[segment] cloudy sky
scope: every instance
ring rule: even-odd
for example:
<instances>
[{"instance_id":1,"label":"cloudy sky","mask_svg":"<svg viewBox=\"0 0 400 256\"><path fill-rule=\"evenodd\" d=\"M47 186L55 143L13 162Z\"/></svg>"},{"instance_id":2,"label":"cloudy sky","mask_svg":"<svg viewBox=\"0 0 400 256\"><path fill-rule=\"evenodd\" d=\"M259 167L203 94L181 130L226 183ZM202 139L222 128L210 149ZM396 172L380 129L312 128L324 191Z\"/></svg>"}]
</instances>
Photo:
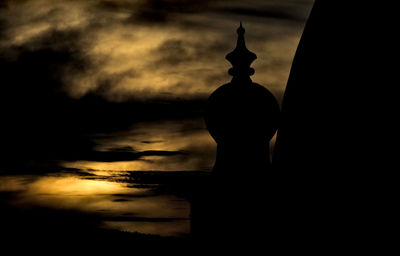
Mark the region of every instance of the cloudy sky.
<instances>
[{"instance_id":1,"label":"cloudy sky","mask_svg":"<svg viewBox=\"0 0 400 256\"><path fill-rule=\"evenodd\" d=\"M0 104L3 124L1 128L2 154L6 162L1 171L33 167L37 169L58 166L78 168L148 170L191 170L211 168L216 146L205 129L202 119L202 107L206 98L219 86L231 80L227 72L230 67L224 56L236 46L236 29L241 20L246 30L246 42L249 49L257 54L258 59L252 64L256 71L253 81L265 86L281 101L293 57L306 20L312 6L312 0L255 0L251 1L163 0L81 0L5 0L0 2L0 60L2 100Z\"/></svg>"}]
</instances>

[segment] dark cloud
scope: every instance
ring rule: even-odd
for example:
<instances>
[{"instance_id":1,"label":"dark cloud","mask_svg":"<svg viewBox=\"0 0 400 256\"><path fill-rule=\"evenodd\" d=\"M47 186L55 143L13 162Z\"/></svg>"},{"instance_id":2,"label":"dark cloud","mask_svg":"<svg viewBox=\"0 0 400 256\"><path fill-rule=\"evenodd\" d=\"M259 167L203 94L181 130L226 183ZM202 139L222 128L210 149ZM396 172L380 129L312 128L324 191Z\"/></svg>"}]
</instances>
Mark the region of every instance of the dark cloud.
<instances>
[{"instance_id":1,"label":"dark cloud","mask_svg":"<svg viewBox=\"0 0 400 256\"><path fill-rule=\"evenodd\" d=\"M216 39L205 42L201 41L201 42L196 41L196 42L191 41L188 39L167 39L158 46L153 52L158 56L159 56L157 60L153 62L151 68L161 65L172 69L176 69L176 65L193 65L200 62L209 61L213 60L215 56L222 55L219 57L223 58L223 54L220 52L227 52L233 49L234 45L232 42L226 41L222 39Z\"/></svg>"},{"instance_id":2,"label":"dark cloud","mask_svg":"<svg viewBox=\"0 0 400 256\"><path fill-rule=\"evenodd\" d=\"M168 156L181 155L185 153L181 151L169 151L155 150L138 152L133 150L129 151L127 150L119 151L120 150L101 151L89 150L85 153L78 154L75 159L64 159L69 161L84 160L89 161L108 162L127 161L131 161L142 160L143 157L150 156Z\"/></svg>"},{"instance_id":3,"label":"dark cloud","mask_svg":"<svg viewBox=\"0 0 400 256\"><path fill-rule=\"evenodd\" d=\"M305 16L300 14L294 10L289 8L283 8L271 7L267 9L262 9L243 7L240 8L238 7L234 8L225 8L219 11L226 12L241 15L256 17L268 18L281 19L297 21L301 21L301 22L305 21Z\"/></svg>"},{"instance_id":4,"label":"dark cloud","mask_svg":"<svg viewBox=\"0 0 400 256\"><path fill-rule=\"evenodd\" d=\"M120 216L109 216L102 218L107 221L116 221L120 222L124 221L133 222L173 222L181 220L187 220L187 218L160 218L142 217L138 217Z\"/></svg>"},{"instance_id":5,"label":"dark cloud","mask_svg":"<svg viewBox=\"0 0 400 256\"><path fill-rule=\"evenodd\" d=\"M190 54L185 46L185 42L182 40L172 39L164 41L157 50L158 55L162 56L158 59L158 63L167 64L165 65L171 66L187 62L192 61L195 56L194 56Z\"/></svg>"},{"instance_id":6,"label":"dark cloud","mask_svg":"<svg viewBox=\"0 0 400 256\"><path fill-rule=\"evenodd\" d=\"M180 0L148 0L140 2L135 8L131 16L128 20L129 22L136 23L140 22L145 23L164 23L172 21L175 19L177 14L194 13L203 12L207 10L209 6L212 1L206 0L194 0L190 1Z\"/></svg>"},{"instance_id":7,"label":"dark cloud","mask_svg":"<svg viewBox=\"0 0 400 256\"><path fill-rule=\"evenodd\" d=\"M198 171L184 171L180 170L180 171L165 172L161 171L129 171L124 174L122 178L120 176L120 182L124 183L128 183L130 187L145 187L158 194L172 194L180 197L187 198L191 192L195 187L204 186L204 184L209 184L210 176L210 172ZM118 194L113 196L123 197L128 199L136 197L135 195L131 196Z\"/></svg>"},{"instance_id":8,"label":"dark cloud","mask_svg":"<svg viewBox=\"0 0 400 256\"><path fill-rule=\"evenodd\" d=\"M61 150L81 147L86 148L91 144L83 139L84 129L74 122L79 105L71 100L62 92L62 82L60 78L66 66L72 66L78 69L85 69L87 64L80 54L81 47L76 44L77 34L71 33L66 34L55 32L33 40L31 44L12 48L17 54L16 59L0 59L2 85L1 89L3 98L0 104L3 120L1 129L2 145L2 153L12 166L29 159L46 158Z\"/></svg>"},{"instance_id":9,"label":"dark cloud","mask_svg":"<svg viewBox=\"0 0 400 256\"><path fill-rule=\"evenodd\" d=\"M111 94L113 89L115 85L122 81L124 79L128 78L132 78L141 76L141 73L137 71L131 69L121 72L112 74L108 74L104 76L99 78L95 83L96 87L90 92L93 94L99 95L105 99Z\"/></svg>"},{"instance_id":10,"label":"dark cloud","mask_svg":"<svg viewBox=\"0 0 400 256\"><path fill-rule=\"evenodd\" d=\"M132 14L127 21L134 23L154 23L159 24L173 22L182 25L190 25L190 21L185 21L181 19L181 14L199 14L212 13L222 15L225 13L253 17L271 18L298 21L304 21L306 17L304 13L304 5L310 5L312 1L285 1L281 2L271 1L228 2L227 1L179 0L150 0L142 1L137 4L131 4L124 2L116 2L106 1L100 2L99 6L107 10L117 11L118 10L131 10ZM192 23L195 28L200 24Z\"/></svg>"},{"instance_id":11,"label":"dark cloud","mask_svg":"<svg viewBox=\"0 0 400 256\"><path fill-rule=\"evenodd\" d=\"M162 140L149 141L145 140L143 141L141 141L141 143L148 144L156 143L163 142Z\"/></svg>"},{"instance_id":12,"label":"dark cloud","mask_svg":"<svg viewBox=\"0 0 400 256\"><path fill-rule=\"evenodd\" d=\"M97 132L108 132L127 128L134 123L145 120L158 120L166 118L185 118L192 115L198 115L203 101L142 102L128 101L121 103L107 101L100 95L122 77L136 75L136 72L129 71L110 76L105 81L100 81L100 85L96 91L79 99L72 99L64 91L65 76L76 74L92 68L93 64L86 58L85 47L81 43L80 38L83 34L78 29L70 31L51 31L33 39L27 44L10 48L0 60L1 91L2 99L0 103L2 120L2 126L0 127L2 165L1 170L6 171L12 169L26 169L34 166L41 169L54 168L58 160L75 160L79 159L105 161L137 160L144 156L166 156L180 154L180 152L151 151L143 152L98 152L94 150L95 144L91 139L91 135Z\"/></svg>"},{"instance_id":13,"label":"dark cloud","mask_svg":"<svg viewBox=\"0 0 400 256\"><path fill-rule=\"evenodd\" d=\"M6 36L6 31L5 33L7 26L8 25L6 20L0 17L0 38L5 38Z\"/></svg>"},{"instance_id":14,"label":"dark cloud","mask_svg":"<svg viewBox=\"0 0 400 256\"><path fill-rule=\"evenodd\" d=\"M133 1L127 2L129 1L100 1L97 3L97 7L103 10L111 11L112 12L124 10L131 10L133 9L135 5Z\"/></svg>"}]
</instances>

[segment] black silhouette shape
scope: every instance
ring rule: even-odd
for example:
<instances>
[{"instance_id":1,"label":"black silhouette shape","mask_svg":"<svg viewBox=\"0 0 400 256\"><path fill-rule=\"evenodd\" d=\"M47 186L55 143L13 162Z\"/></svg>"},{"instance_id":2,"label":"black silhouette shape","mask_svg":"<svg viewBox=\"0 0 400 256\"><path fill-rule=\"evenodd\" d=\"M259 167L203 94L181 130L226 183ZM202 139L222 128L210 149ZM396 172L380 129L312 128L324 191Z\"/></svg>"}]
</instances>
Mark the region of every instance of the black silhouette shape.
<instances>
[{"instance_id":1,"label":"black silhouette shape","mask_svg":"<svg viewBox=\"0 0 400 256\"><path fill-rule=\"evenodd\" d=\"M260 85L252 82L250 77L255 72L249 65L258 57L246 48L244 37L245 31L241 24L237 30L238 36L236 48L225 57L234 66L228 71L233 77L231 82L220 87L210 96L206 104L205 119L208 130L217 143L217 156L210 183L205 187L200 189L193 199L191 216L192 224L192 234L197 241L217 243L220 247L226 241L233 242L256 241L260 238L256 235L263 225L265 212L262 202L265 178L270 167L269 142L278 128L279 106L275 98L267 89Z\"/></svg>"},{"instance_id":2,"label":"black silhouette shape","mask_svg":"<svg viewBox=\"0 0 400 256\"><path fill-rule=\"evenodd\" d=\"M378 4L339 4L332 1L322 1L316 0L297 50L282 104L282 114L273 159L273 164L276 175L276 218L281 224L281 230L287 230L286 241L301 250L319 250L319 248L341 251L350 248L366 248L380 240L376 235L383 233L378 227L383 218L377 213L382 211L382 201L377 202L378 194L382 192L380 175L388 169L384 166L389 162L380 154L387 149L388 141L381 143L378 133L387 131L379 116L384 117L381 105L383 99L376 95L377 89L367 87L373 81L378 88L383 82L375 83L383 76L378 71L378 62L373 58L378 48L380 39L375 32L369 31L373 27L379 28L383 22L371 14L379 12L373 8L379 8Z\"/></svg>"},{"instance_id":3,"label":"black silhouette shape","mask_svg":"<svg viewBox=\"0 0 400 256\"><path fill-rule=\"evenodd\" d=\"M250 172L265 171L269 166L269 142L278 127L279 106L273 95L264 87L251 81L250 76L254 74L254 69L250 68L250 64L257 58L255 54L249 51L246 47L244 37L245 31L241 24L237 31L238 35L237 46L231 53L227 54L226 59L232 63L233 67L229 70L229 74L233 76L231 83L223 85L216 90L208 99L206 108L205 119L208 130L218 145L216 162L214 168L215 175L227 176L244 175L250 175Z\"/></svg>"}]
</instances>

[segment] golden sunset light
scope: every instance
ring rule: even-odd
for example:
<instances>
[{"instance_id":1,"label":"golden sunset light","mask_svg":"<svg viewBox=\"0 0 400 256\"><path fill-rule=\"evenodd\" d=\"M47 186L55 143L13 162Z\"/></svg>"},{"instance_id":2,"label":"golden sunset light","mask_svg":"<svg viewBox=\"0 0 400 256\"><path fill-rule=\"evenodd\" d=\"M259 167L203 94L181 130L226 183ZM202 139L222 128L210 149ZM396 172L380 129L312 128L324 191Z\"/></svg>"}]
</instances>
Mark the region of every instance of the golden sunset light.
<instances>
[{"instance_id":1,"label":"golden sunset light","mask_svg":"<svg viewBox=\"0 0 400 256\"><path fill-rule=\"evenodd\" d=\"M157 98L165 98L169 99L206 97L219 85L230 80L226 71L230 66L223 57L233 46L235 35L232 31L236 28L238 20L243 19L248 27L248 44L260 57L253 65L257 71L253 79L262 84L267 84L277 97L281 98L304 22L311 7L311 1L255 1L245 4L240 1L217 1L213 4L209 1L190 1L190 4L183 1L165 1L164 5L171 5L172 12L152 10L152 5L158 1L60 1L36 0L27 2L11 1L7 5L7 9L0 11L8 25L0 44L10 59L19 56L18 47L27 47L32 50L39 49L45 45L54 51L72 50L82 62L65 63L60 72L63 88L72 98L80 98L89 93L99 93L108 100L121 101L129 99L146 100ZM259 8L282 8L282 12L291 11L292 16L284 19L241 15L239 9L251 4ZM138 13L143 10L153 12L155 16L143 17ZM230 13L226 9L238 10L238 14ZM58 41L57 36L66 38Z\"/></svg>"},{"instance_id":2,"label":"golden sunset light","mask_svg":"<svg viewBox=\"0 0 400 256\"><path fill-rule=\"evenodd\" d=\"M3 244L16 248L71 248L85 247L93 255L107 247L116 255L154 251L180 248L188 255L215 247L224 250L244 247L247 255L281 252L289 255L318 250L319 254L370 235L368 213L380 207L356 207L382 197L364 187L377 188L366 176L375 178L382 168L370 168L369 163L379 159L378 155L385 147L374 144L387 131L373 114L387 112L375 110L379 103L383 74L374 83L374 95L363 96L369 76L377 76L376 63L386 67L386 62L372 62L370 52L384 49L369 43L387 26L373 26L379 19L359 6L353 10L345 3L317 0L20 0L1 0L0 4L1 140L0 192L1 232L6 238ZM371 129L373 123L378 123L378 129ZM365 114L367 122L360 124ZM370 49L361 49L364 44Z\"/></svg>"}]
</instances>

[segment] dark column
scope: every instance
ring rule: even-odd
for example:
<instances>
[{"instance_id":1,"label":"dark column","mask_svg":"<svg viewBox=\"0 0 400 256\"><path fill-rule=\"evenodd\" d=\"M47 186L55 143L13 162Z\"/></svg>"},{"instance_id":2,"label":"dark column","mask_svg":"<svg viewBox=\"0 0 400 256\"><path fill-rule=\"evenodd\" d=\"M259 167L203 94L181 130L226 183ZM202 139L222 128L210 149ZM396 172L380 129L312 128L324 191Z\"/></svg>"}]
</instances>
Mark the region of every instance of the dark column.
<instances>
[{"instance_id":1,"label":"dark column","mask_svg":"<svg viewBox=\"0 0 400 256\"><path fill-rule=\"evenodd\" d=\"M275 98L265 87L252 82L250 76L254 74L254 69L250 68L250 64L256 59L256 55L246 48L244 37L245 29L240 25L237 31L238 39L236 48L225 57L234 66L228 71L233 77L231 82L220 87L209 97L206 108L205 119L208 130L217 143L217 154L210 184L199 190L192 203L192 234L199 241L207 241L220 244L224 241L243 243L259 241L265 238L259 236L259 232L266 229L266 213L269 209L265 198L266 192L267 175L271 168L270 161L269 143L278 126L279 106Z\"/></svg>"},{"instance_id":2,"label":"dark column","mask_svg":"<svg viewBox=\"0 0 400 256\"><path fill-rule=\"evenodd\" d=\"M384 233L379 226L386 217L380 215L382 203L390 195L377 196L386 189L382 185L382 175L388 171L382 152L387 151L388 141L381 141L389 132L382 121L387 112L381 105L385 100L378 94L383 88L383 78L388 75L379 73L379 66L387 62L379 62L376 58L385 47L377 42L385 39L378 36L385 26L377 13L387 4L362 2L348 3L333 1L317 0L307 23L295 56L282 105L282 117L274 153L273 165L280 177L280 198L282 212L281 219L289 233L294 235L287 241L309 251L319 248L332 251L337 250L343 252L349 248L361 250L375 244L379 239L376 235Z\"/></svg>"}]
</instances>

